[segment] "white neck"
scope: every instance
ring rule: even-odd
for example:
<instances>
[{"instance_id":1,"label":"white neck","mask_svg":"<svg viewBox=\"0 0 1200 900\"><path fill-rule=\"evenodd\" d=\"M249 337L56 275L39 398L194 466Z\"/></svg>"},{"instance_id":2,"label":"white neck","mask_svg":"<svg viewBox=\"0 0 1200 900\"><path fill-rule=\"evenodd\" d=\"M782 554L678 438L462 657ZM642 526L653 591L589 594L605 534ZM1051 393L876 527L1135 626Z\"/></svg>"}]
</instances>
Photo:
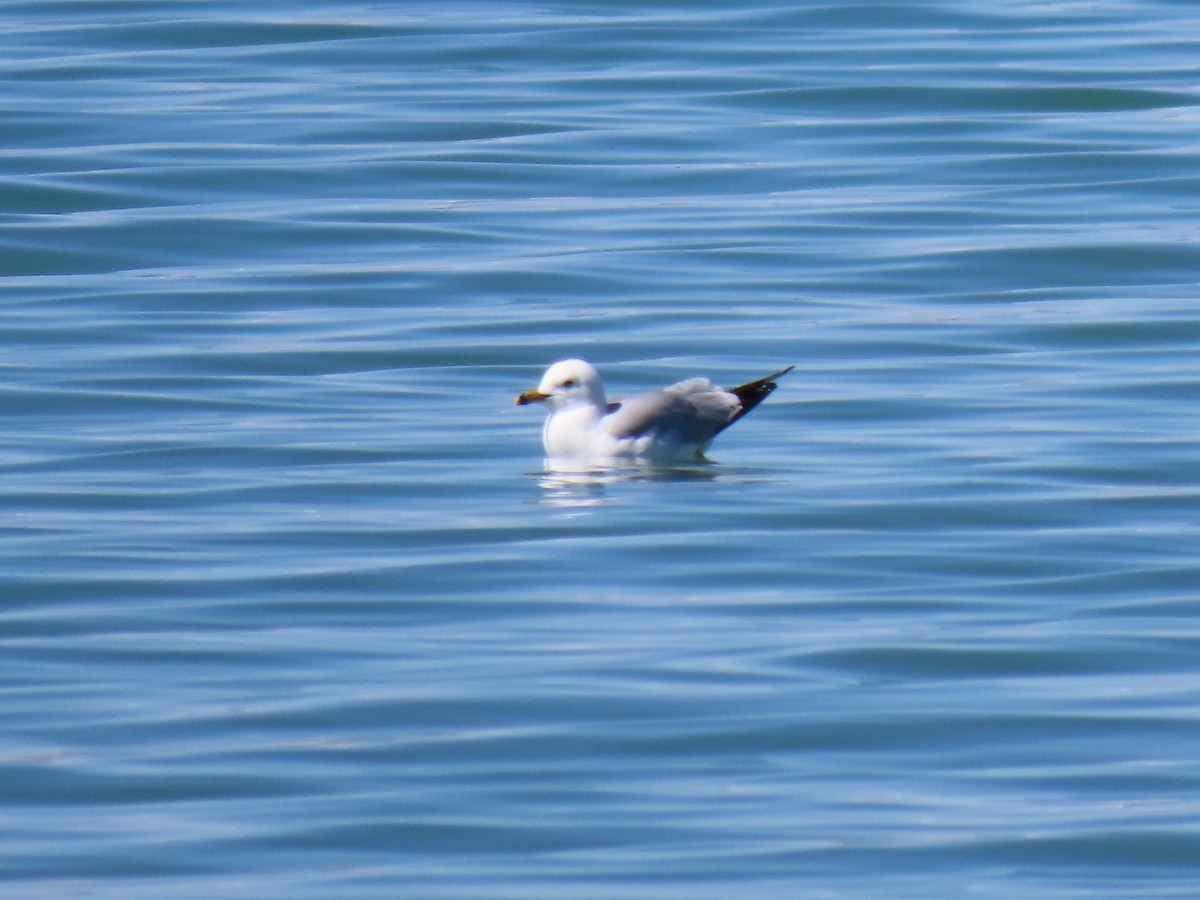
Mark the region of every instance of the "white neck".
<instances>
[{"instance_id":1,"label":"white neck","mask_svg":"<svg viewBox=\"0 0 1200 900\"><path fill-rule=\"evenodd\" d=\"M546 419L543 430L543 443L548 456L572 456L579 455L587 451L590 443L589 436L601 418L603 411L591 402L584 401L574 403L565 408L552 410Z\"/></svg>"}]
</instances>

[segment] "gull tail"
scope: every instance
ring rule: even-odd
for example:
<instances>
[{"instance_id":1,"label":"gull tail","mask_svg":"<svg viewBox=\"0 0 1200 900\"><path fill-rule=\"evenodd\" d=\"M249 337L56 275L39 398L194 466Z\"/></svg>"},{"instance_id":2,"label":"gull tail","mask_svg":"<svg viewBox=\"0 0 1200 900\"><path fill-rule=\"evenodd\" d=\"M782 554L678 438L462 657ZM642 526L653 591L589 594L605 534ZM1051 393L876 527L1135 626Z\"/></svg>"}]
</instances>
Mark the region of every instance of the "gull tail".
<instances>
[{"instance_id":1,"label":"gull tail","mask_svg":"<svg viewBox=\"0 0 1200 900\"><path fill-rule=\"evenodd\" d=\"M728 392L734 394L740 402L740 408L725 426L727 428L739 419L747 414L760 404L777 386L777 380L794 369L794 366L789 366L772 374L736 387L729 388Z\"/></svg>"}]
</instances>

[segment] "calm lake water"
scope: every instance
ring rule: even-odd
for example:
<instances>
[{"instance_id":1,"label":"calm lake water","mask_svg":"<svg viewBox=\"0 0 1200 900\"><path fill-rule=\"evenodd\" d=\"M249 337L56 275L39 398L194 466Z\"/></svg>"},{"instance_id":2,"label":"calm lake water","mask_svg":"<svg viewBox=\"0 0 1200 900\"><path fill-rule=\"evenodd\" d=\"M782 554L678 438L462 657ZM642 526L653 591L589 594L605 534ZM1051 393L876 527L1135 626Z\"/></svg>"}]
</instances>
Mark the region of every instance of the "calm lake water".
<instances>
[{"instance_id":1,"label":"calm lake water","mask_svg":"<svg viewBox=\"0 0 1200 900\"><path fill-rule=\"evenodd\" d=\"M646 3L38 2L0 4L0 896L16 898L949 898L1195 898L1200 890L1200 11L1192 2L1017 3ZM553 359L586 356L618 395L702 374L729 385L796 364L767 403L716 441L710 465L561 476L542 461L540 410L512 406Z\"/></svg>"}]
</instances>

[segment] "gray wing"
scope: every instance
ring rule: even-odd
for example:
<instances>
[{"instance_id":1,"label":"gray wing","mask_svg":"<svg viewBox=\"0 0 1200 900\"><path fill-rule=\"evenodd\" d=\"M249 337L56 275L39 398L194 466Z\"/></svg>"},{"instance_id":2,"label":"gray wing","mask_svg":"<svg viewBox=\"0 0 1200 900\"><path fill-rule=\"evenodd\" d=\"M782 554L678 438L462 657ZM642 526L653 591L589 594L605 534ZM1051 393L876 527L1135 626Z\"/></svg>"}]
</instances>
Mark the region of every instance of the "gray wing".
<instances>
[{"instance_id":1,"label":"gray wing","mask_svg":"<svg viewBox=\"0 0 1200 900\"><path fill-rule=\"evenodd\" d=\"M742 407L737 396L713 385L706 378L693 378L671 386L663 390L640 394L622 402L604 419L609 433L618 438L636 437L650 432L677 434L682 443L706 444L733 419Z\"/></svg>"}]
</instances>

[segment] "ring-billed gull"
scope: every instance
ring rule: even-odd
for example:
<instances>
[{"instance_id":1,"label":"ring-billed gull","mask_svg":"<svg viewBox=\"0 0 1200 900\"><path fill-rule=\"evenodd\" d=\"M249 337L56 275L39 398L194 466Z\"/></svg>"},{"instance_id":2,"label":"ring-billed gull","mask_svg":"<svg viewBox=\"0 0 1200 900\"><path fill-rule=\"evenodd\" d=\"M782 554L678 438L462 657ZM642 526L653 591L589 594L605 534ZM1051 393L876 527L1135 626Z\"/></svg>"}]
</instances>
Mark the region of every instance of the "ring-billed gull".
<instances>
[{"instance_id":1,"label":"ring-billed gull","mask_svg":"<svg viewBox=\"0 0 1200 900\"><path fill-rule=\"evenodd\" d=\"M727 389L715 386L705 377L690 378L660 390L640 394L618 402L608 403L600 373L589 363L580 359L568 359L555 363L546 371L538 387L519 394L516 405L545 402L549 410L543 429L543 443L548 456L558 458L610 459L627 458L662 461L702 458L715 436L755 408L777 387L776 380L793 369L793 365L760 379Z\"/></svg>"}]
</instances>

